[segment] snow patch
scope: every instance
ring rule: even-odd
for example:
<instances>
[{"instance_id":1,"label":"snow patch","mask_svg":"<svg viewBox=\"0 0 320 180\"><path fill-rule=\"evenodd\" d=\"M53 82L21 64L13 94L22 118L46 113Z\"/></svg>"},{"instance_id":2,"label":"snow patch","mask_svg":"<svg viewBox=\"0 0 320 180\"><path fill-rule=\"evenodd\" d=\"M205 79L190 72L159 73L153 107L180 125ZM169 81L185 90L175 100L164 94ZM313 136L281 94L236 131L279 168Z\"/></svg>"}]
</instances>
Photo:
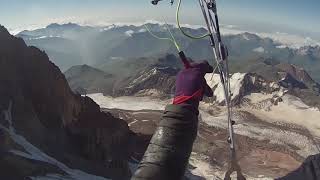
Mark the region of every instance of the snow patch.
<instances>
[{"instance_id":1,"label":"snow patch","mask_svg":"<svg viewBox=\"0 0 320 180\"><path fill-rule=\"evenodd\" d=\"M111 60L123 60L125 58L121 57L110 57Z\"/></svg>"},{"instance_id":2,"label":"snow patch","mask_svg":"<svg viewBox=\"0 0 320 180\"><path fill-rule=\"evenodd\" d=\"M165 22L154 20L148 20L142 23L140 23L141 25L148 24L156 24L160 26L163 26L167 24L172 27L178 28L177 24L175 23L177 22ZM192 29L196 29L194 30L201 28L205 28L207 27L202 25L188 24L181 24L181 27L189 28Z\"/></svg>"},{"instance_id":3,"label":"snow patch","mask_svg":"<svg viewBox=\"0 0 320 180\"><path fill-rule=\"evenodd\" d=\"M205 28L206 30L206 27L202 25L195 25L187 24L183 24L180 26L187 28L196 30L201 28ZM176 27L178 27L177 25Z\"/></svg>"},{"instance_id":4,"label":"snow patch","mask_svg":"<svg viewBox=\"0 0 320 180\"><path fill-rule=\"evenodd\" d=\"M129 127L137 122L138 122L138 120L134 120L134 121L128 124Z\"/></svg>"},{"instance_id":5,"label":"snow patch","mask_svg":"<svg viewBox=\"0 0 320 180\"><path fill-rule=\"evenodd\" d=\"M135 84L143 82L150 78L151 76L156 75L158 71L157 68L153 68L153 69L146 73L143 73L137 78L132 81L127 88L131 88L135 86Z\"/></svg>"},{"instance_id":6,"label":"snow patch","mask_svg":"<svg viewBox=\"0 0 320 180\"><path fill-rule=\"evenodd\" d=\"M220 80L220 76L219 74L215 74L209 73L210 74L206 74L205 78L209 86L212 88L216 87L216 89L214 91L214 95L216 98L216 102L219 104L225 101L225 98L223 86ZM230 78L230 86L232 94L233 94L232 99L232 100L238 96L240 92L240 90L243 84L244 79L246 75L246 73L234 73Z\"/></svg>"},{"instance_id":7,"label":"snow patch","mask_svg":"<svg viewBox=\"0 0 320 180\"><path fill-rule=\"evenodd\" d=\"M23 31L32 31L38 29L45 28L46 26L47 25L35 24L31 24L29 25L25 25L17 27L11 28L10 28L7 30L11 33L9 34L16 35Z\"/></svg>"},{"instance_id":8,"label":"snow patch","mask_svg":"<svg viewBox=\"0 0 320 180\"><path fill-rule=\"evenodd\" d=\"M62 36L55 36L51 35L49 36L43 36L32 38L27 39L30 40L37 40L41 39L54 38L59 38Z\"/></svg>"},{"instance_id":9,"label":"snow patch","mask_svg":"<svg viewBox=\"0 0 320 180\"><path fill-rule=\"evenodd\" d=\"M273 98L274 94L264 93L252 93L249 95L244 97L250 100L252 104L253 103L259 103L259 102L267 100Z\"/></svg>"},{"instance_id":10,"label":"snow patch","mask_svg":"<svg viewBox=\"0 0 320 180\"><path fill-rule=\"evenodd\" d=\"M143 33L147 31L146 29L141 29L137 32L142 33Z\"/></svg>"},{"instance_id":11,"label":"snow patch","mask_svg":"<svg viewBox=\"0 0 320 180\"><path fill-rule=\"evenodd\" d=\"M250 38L246 35L248 34L243 34L242 37L246 40L250 40Z\"/></svg>"},{"instance_id":12,"label":"snow patch","mask_svg":"<svg viewBox=\"0 0 320 180\"><path fill-rule=\"evenodd\" d=\"M309 106L302 102L299 98L287 94L282 97L283 101L284 102L278 102L280 103L276 106L272 106L270 111L266 112L267 111L258 111L252 110L256 115L260 116L267 117L267 120L274 122L279 121L288 123L295 124L305 127L311 131L314 135L319 136L320 136L320 125L318 121L320 116L320 112L318 108L312 107Z\"/></svg>"},{"instance_id":13,"label":"snow patch","mask_svg":"<svg viewBox=\"0 0 320 180\"><path fill-rule=\"evenodd\" d=\"M262 53L266 52L264 51L266 50L262 47L259 47L252 50L255 52Z\"/></svg>"},{"instance_id":14,"label":"snow patch","mask_svg":"<svg viewBox=\"0 0 320 180\"><path fill-rule=\"evenodd\" d=\"M143 89L136 93L136 96L144 96L157 97L161 96L162 93L160 93L162 92L156 89Z\"/></svg>"},{"instance_id":15,"label":"snow patch","mask_svg":"<svg viewBox=\"0 0 320 180\"><path fill-rule=\"evenodd\" d=\"M280 46L276 46L276 48L280 49L284 49L288 47L285 45L278 45Z\"/></svg>"},{"instance_id":16,"label":"snow patch","mask_svg":"<svg viewBox=\"0 0 320 180\"><path fill-rule=\"evenodd\" d=\"M107 31L113 29L117 27L116 25L112 24L113 25L109 25L100 29L100 32Z\"/></svg>"},{"instance_id":17,"label":"snow patch","mask_svg":"<svg viewBox=\"0 0 320 180\"><path fill-rule=\"evenodd\" d=\"M165 106L169 103L170 103L170 100L165 101L155 100L149 97L133 97L131 96L114 98L109 96L105 96L104 97L102 93L95 93L97 94L92 94L86 95L89 97L93 99L96 103L100 105L101 108L114 109L120 109L136 111L143 110L164 110Z\"/></svg>"},{"instance_id":18,"label":"snow patch","mask_svg":"<svg viewBox=\"0 0 320 180\"><path fill-rule=\"evenodd\" d=\"M133 37L131 36L135 33L134 32L133 30L129 30L125 32L125 35L129 37Z\"/></svg>"}]
</instances>

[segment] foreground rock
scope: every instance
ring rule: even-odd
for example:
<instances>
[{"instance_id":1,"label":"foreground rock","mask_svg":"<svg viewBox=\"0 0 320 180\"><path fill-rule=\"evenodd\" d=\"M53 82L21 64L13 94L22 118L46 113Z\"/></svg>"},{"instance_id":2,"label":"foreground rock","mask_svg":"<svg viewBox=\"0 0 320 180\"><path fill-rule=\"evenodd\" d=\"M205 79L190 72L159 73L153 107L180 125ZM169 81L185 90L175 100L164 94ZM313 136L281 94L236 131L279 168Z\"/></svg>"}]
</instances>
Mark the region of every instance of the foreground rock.
<instances>
[{"instance_id":1,"label":"foreground rock","mask_svg":"<svg viewBox=\"0 0 320 180\"><path fill-rule=\"evenodd\" d=\"M67 178L76 179L103 179L107 178L118 179L128 179L130 175L127 162L130 156L128 142L133 135L125 122L112 116L108 113L102 113L98 105L89 98L74 94L69 87L65 78L57 66L50 62L47 55L35 47L28 47L22 39L11 36L5 28L0 26L0 82L1 86L0 93L0 164L1 168L0 179L21 179L51 175L55 175L61 179Z\"/></svg>"}]
</instances>

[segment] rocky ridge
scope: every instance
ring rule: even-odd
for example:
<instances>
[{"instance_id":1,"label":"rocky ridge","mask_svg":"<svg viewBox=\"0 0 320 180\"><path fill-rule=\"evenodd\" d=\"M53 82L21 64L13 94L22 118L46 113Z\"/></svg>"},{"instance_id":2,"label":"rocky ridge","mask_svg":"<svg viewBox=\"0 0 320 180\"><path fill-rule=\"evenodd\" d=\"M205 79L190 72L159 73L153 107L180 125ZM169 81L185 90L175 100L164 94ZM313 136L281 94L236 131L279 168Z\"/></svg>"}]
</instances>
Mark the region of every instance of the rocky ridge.
<instances>
[{"instance_id":1,"label":"rocky ridge","mask_svg":"<svg viewBox=\"0 0 320 180\"><path fill-rule=\"evenodd\" d=\"M0 165L2 170L0 174L1 179L22 179L34 177L48 176L49 174L63 178L89 179L97 176L101 179L128 179L130 175L127 162L130 157L128 142L133 135L124 121L114 118L111 114L101 112L99 106L89 98L74 94L69 87L65 78L57 66L53 64L45 53L34 47L28 47L22 39L11 36L5 28L0 25L0 82L1 86L0 93L0 148L1 156ZM78 171L72 170L71 169L79 169Z\"/></svg>"},{"instance_id":2,"label":"rocky ridge","mask_svg":"<svg viewBox=\"0 0 320 180\"><path fill-rule=\"evenodd\" d=\"M77 66L74 66L67 70L64 74L69 84L69 85L73 92L80 94L98 93L101 92L106 94L110 94L112 91L113 84L115 80L113 75L111 74L106 73L100 70L87 65L81 65Z\"/></svg>"},{"instance_id":3,"label":"rocky ridge","mask_svg":"<svg viewBox=\"0 0 320 180\"><path fill-rule=\"evenodd\" d=\"M273 97L269 100L274 104L280 101L282 96L286 94L292 94L302 99L306 104L319 107L319 102L318 104L312 99L319 99L320 85L315 81L311 77L303 68L290 64L279 63L273 64L266 59L263 63L257 64L256 68L245 73L233 73L230 77L231 82L232 102L235 105L240 105L243 101L244 97L253 93L261 93ZM117 91L116 97L126 95L132 96L149 95L157 97L162 97L171 98L174 91L175 77L180 68L176 66L158 65L151 65L131 78L124 81L121 90ZM220 78L218 74L207 74L205 78L212 89L214 93L214 97L205 99L206 102L214 102L215 104L222 105L224 104L224 96L222 86L220 82Z\"/></svg>"}]
</instances>

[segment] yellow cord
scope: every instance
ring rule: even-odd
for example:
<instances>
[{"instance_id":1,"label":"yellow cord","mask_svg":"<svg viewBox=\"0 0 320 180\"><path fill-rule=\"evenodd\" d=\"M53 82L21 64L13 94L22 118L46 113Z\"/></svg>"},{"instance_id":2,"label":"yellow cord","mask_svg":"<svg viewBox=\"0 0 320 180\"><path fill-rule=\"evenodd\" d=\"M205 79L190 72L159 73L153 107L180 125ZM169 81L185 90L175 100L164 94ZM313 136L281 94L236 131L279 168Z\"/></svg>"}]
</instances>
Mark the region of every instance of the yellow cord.
<instances>
[{"instance_id":1,"label":"yellow cord","mask_svg":"<svg viewBox=\"0 0 320 180\"><path fill-rule=\"evenodd\" d=\"M180 47L177 42L175 38L170 29L169 24L168 26L167 22L165 22L166 27L173 41L173 42L175 45L179 53L181 51L180 48Z\"/></svg>"},{"instance_id":2,"label":"yellow cord","mask_svg":"<svg viewBox=\"0 0 320 180\"><path fill-rule=\"evenodd\" d=\"M180 20L179 13L180 15L181 1L183 0L179 0L178 3L177 9L176 12L176 19L178 27L182 33L183 34L188 37L192 39L202 39L207 37L210 36L210 33L205 34L200 36L196 36L190 35L183 30L180 24Z\"/></svg>"},{"instance_id":3,"label":"yellow cord","mask_svg":"<svg viewBox=\"0 0 320 180\"><path fill-rule=\"evenodd\" d=\"M150 35L157 39L162 40L167 40L173 43L178 51L179 52L181 51L179 46L175 39L174 38L174 37L171 32L166 22L167 27L166 27L168 30L170 34L173 39L169 38L160 37L151 32L149 28L148 28L146 24L144 25L146 29L149 33Z\"/></svg>"}]
</instances>

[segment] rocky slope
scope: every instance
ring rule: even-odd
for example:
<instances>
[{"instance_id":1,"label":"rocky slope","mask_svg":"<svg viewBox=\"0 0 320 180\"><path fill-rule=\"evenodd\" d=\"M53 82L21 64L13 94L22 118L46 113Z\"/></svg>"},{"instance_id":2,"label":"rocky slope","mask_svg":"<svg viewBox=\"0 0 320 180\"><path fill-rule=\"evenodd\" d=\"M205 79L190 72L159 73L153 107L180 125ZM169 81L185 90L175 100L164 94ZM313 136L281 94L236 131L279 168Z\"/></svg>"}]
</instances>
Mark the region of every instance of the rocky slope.
<instances>
[{"instance_id":1,"label":"rocky slope","mask_svg":"<svg viewBox=\"0 0 320 180\"><path fill-rule=\"evenodd\" d=\"M68 82L70 87L73 91L74 92L80 94L95 93L102 92L106 94L110 94L112 91L113 84L115 80L114 76L112 74L108 74L98 69L91 67L87 65L80 65L78 66L74 66L67 70L64 74Z\"/></svg>"},{"instance_id":2,"label":"rocky slope","mask_svg":"<svg viewBox=\"0 0 320 180\"><path fill-rule=\"evenodd\" d=\"M233 108L233 118L236 122L235 129L239 160L244 173L248 179L261 180L267 180L282 176L298 167L305 158L309 155L319 153L319 149L318 145L320 138L319 125L317 121L320 111L306 105L302 103L300 99L287 94L282 97L282 101L277 104L268 103L270 96L266 94L258 93L253 93L242 98L252 101L248 104ZM225 107L210 103L200 103L200 120L197 138L193 148L193 152L189 162L188 170L186 173L187 178L191 180L198 179L221 179L226 171L229 155L227 139L227 129L228 125L226 119L227 113ZM149 138L153 133L157 124L161 119L161 115L166 104L170 103L170 100L163 100L146 97L133 97L135 96L113 98L104 96L101 94L92 94L91 96L106 111L110 112L116 116L125 120L132 131L145 135L146 141L140 141L140 145L141 149L137 149L133 157L138 160L142 155Z\"/></svg>"},{"instance_id":3,"label":"rocky slope","mask_svg":"<svg viewBox=\"0 0 320 180\"><path fill-rule=\"evenodd\" d=\"M158 58L154 61L150 61L144 64L140 68L141 70L127 78L125 78L119 82L117 86L114 89L113 96L130 96L134 95L141 96L153 96L163 98L167 98L172 96L174 92L175 78L176 75L181 68L180 60L172 54L168 54Z\"/></svg>"},{"instance_id":4,"label":"rocky slope","mask_svg":"<svg viewBox=\"0 0 320 180\"><path fill-rule=\"evenodd\" d=\"M0 179L27 179L33 177L50 176L61 177L58 179L106 179L103 177L114 179L127 179L130 175L127 162L130 155L128 142L133 135L125 122L112 116L108 113L102 113L98 105L89 98L74 94L69 87L65 78L57 66L53 64L45 53L34 47L28 47L22 39L11 36L5 28L0 25L0 82L1 86L0 93L0 150L1 154L0 164L1 168Z\"/></svg>"},{"instance_id":5,"label":"rocky slope","mask_svg":"<svg viewBox=\"0 0 320 180\"><path fill-rule=\"evenodd\" d=\"M65 75L70 86L73 90L81 94L90 93L102 93L106 95L116 96L149 95L168 98L174 91L175 77L181 67L179 59L172 54L168 54L163 56L146 58L139 58L134 60L130 59L122 60L115 60L115 62L111 62L103 69L107 69L106 72L96 69L87 65L75 66L66 71Z\"/></svg>"},{"instance_id":6,"label":"rocky slope","mask_svg":"<svg viewBox=\"0 0 320 180\"><path fill-rule=\"evenodd\" d=\"M231 82L231 90L233 95L232 99L233 105L240 105L244 96L249 95L252 93L262 93L267 94L272 97L272 102L275 103L281 101L281 97L286 93L294 95L302 99L307 105L320 107L319 95L320 85L310 77L310 75L302 68L291 64L276 62L269 59L264 59L249 65L244 69L237 69L241 72L233 73L230 78ZM157 63L145 66L145 69L122 82L123 85L116 89L114 96L133 95L149 95L162 98L163 97L170 98L173 94L174 91L175 77L180 68L178 64L180 63L178 59L173 59L169 62L176 62L173 64L167 64L161 61ZM205 77L209 85L214 90L214 97L206 99L207 103L213 101L217 104L222 105L224 104L224 95L220 79L218 74L207 74Z\"/></svg>"},{"instance_id":7,"label":"rocky slope","mask_svg":"<svg viewBox=\"0 0 320 180\"><path fill-rule=\"evenodd\" d=\"M127 84L122 87L120 86L114 95L117 96L130 96L135 95L146 96L169 97L174 94L175 75L177 74L178 70L173 68L167 67L161 67L153 66L139 73L135 76L121 83Z\"/></svg>"}]
</instances>

